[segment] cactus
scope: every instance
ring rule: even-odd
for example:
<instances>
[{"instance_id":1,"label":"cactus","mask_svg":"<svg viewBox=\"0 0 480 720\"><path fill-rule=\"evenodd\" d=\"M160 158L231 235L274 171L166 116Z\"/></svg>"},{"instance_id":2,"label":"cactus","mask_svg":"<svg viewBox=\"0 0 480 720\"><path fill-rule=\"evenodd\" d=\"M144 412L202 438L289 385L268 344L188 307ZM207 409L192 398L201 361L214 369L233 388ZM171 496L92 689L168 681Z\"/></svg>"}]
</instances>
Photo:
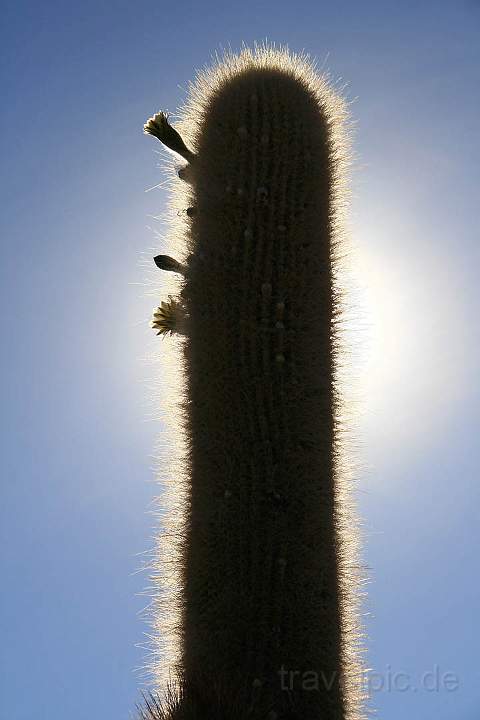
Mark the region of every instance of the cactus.
<instances>
[{"instance_id":1,"label":"cactus","mask_svg":"<svg viewBox=\"0 0 480 720\"><path fill-rule=\"evenodd\" d=\"M225 56L198 75L175 130L166 113L156 113L143 128L188 163L172 178L173 206L186 209L175 220L171 235L181 259L157 255L155 265L175 275L177 293L155 311L152 326L162 334L174 333L182 380L177 405L185 449L177 477L171 478L170 523L160 539L154 571L154 627L170 623L172 657L154 660L155 692L146 698L139 715L154 720L357 720L364 717L362 643L358 597L362 575L358 564L357 529L342 460L340 387L342 290L338 276L344 244L343 217L349 149L346 105L307 56L265 45ZM160 686L166 669L171 677L166 689Z\"/></svg>"}]
</instances>

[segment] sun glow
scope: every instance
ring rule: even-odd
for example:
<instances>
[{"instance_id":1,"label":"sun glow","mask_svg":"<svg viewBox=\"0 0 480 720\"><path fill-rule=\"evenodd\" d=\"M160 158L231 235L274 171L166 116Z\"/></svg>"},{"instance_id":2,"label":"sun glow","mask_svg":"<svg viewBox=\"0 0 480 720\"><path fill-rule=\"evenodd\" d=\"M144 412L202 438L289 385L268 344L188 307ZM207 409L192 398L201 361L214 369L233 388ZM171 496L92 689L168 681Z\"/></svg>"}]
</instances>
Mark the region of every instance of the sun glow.
<instances>
[{"instance_id":1,"label":"sun glow","mask_svg":"<svg viewBox=\"0 0 480 720\"><path fill-rule=\"evenodd\" d=\"M357 276L360 288L361 313L365 330L361 339L361 370L359 380L363 412L362 430L386 455L398 448L400 459L407 449L421 450L438 439L445 430L466 391L467 385L469 324L466 304L450 261L441 256L435 248L419 238L416 245L413 233L403 235L404 228L396 227L386 242L374 242L368 229L361 228L354 232L360 249L355 259ZM408 242L401 242L402 237L410 237Z\"/></svg>"}]
</instances>

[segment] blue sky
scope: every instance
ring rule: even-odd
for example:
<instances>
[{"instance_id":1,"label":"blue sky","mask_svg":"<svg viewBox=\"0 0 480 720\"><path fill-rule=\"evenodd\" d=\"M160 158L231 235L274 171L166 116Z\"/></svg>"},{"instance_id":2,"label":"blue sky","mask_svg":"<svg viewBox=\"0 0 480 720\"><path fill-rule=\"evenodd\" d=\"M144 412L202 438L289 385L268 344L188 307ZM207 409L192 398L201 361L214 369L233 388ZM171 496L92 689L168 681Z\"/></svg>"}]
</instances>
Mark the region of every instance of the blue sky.
<instances>
[{"instance_id":1,"label":"blue sky","mask_svg":"<svg viewBox=\"0 0 480 720\"><path fill-rule=\"evenodd\" d=\"M158 343L147 324L154 301L145 295L143 259L155 254L159 224L149 217L165 210L165 190L144 191L162 180L155 143L141 133L144 120L159 108L173 111L184 101L187 84L217 49L267 39L324 60L333 77L346 81L356 127L351 224L358 255L359 343L364 349L358 373L364 396L357 436L360 449L359 500L365 535L364 559L371 569L368 601L369 663L377 675L373 703L380 719L475 720L480 708L480 665L478 661L478 476L479 245L478 241L480 4L474 0L451 2L312 2L175 3L87 2L2 3L1 55L2 259L0 266L2 301L2 495L1 506L2 618L0 717L11 720L50 719L129 718L143 681L133 670L142 664L145 625L138 613L148 602L141 594L148 577L138 570L150 544L155 519L147 512L156 493L152 455L162 426L151 417L150 389L156 372L148 359ZM411 687L406 691L386 688L388 674L408 673ZM439 690L428 690L421 677L430 672L440 676ZM445 672L457 676L457 690L445 688Z\"/></svg>"}]
</instances>

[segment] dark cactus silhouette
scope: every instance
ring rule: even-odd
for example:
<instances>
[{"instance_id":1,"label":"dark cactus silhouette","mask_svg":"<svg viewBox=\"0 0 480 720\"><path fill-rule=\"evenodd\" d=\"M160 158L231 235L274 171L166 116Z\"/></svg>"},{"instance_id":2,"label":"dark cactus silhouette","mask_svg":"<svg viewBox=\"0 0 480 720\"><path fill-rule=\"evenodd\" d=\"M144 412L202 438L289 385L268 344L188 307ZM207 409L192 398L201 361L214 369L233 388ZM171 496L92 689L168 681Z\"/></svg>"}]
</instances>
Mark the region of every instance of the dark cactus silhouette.
<instances>
[{"instance_id":1,"label":"dark cactus silhouette","mask_svg":"<svg viewBox=\"0 0 480 720\"><path fill-rule=\"evenodd\" d=\"M342 306L338 271L342 250L342 219L348 151L345 104L305 56L266 46L224 56L214 67L199 73L175 130L164 112L148 120L144 130L189 162L173 179L174 199L186 210L173 228L181 259L159 254L154 261L160 269L175 273L179 291L155 311L152 325L161 334L174 333L183 376L179 424L186 446L180 477L170 479L180 490L167 532L161 534L155 574L154 624L177 605L177 621L171 629L176 645L175 658L155 664L156 678L169 667L172 682L145 699L142 717L178 720L355 720L364 717L358 587L362 579L356 555L356 524L352 512L347 478L343 475L340 416L341 400L336 374L341 358L340 326Z\"/></svg>"}]
</instances>

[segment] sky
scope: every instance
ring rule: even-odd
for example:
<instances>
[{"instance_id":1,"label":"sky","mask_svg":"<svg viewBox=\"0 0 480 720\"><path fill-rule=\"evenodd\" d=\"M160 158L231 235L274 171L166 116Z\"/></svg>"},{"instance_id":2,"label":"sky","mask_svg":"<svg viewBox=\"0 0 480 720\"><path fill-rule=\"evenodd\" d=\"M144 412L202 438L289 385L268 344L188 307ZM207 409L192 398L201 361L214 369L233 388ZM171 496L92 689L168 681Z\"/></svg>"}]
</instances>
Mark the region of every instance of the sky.
<instances>
[{"instance_id":1,"label":"sky","mask_svg":"<svg viewBox=\"0 0 480 720\"><path fill-rule=\"evenodd\" d=\"M362 399L355 439L359 449L358 500L364 535L363 559L371 575L365 605L373 709L384 720L476 720L480 709L478 525L479 324L478 243L480 11L479 0L376 2L188 2L145 4L101 1L32 3L2 2L1 218L2 386L1 478L0 719L130 718L145 682L142 673L147 576L141 569L156 526L151 507L157 493L153 458L162 430L151 396L159 368L149 360L159 344L148 323L155 300L147 294L145 266L158 251L161 223L153 218L165 211L166 191L162 187L145 192L163 180L160 146L142 133L144 120L161 108L174 112L185 99L189 80L225 46L237 50L265 39L315 57L345 89L355 126L350 225L355 254L358 363L357 373Z\"/></svg>"}]
</instances>

